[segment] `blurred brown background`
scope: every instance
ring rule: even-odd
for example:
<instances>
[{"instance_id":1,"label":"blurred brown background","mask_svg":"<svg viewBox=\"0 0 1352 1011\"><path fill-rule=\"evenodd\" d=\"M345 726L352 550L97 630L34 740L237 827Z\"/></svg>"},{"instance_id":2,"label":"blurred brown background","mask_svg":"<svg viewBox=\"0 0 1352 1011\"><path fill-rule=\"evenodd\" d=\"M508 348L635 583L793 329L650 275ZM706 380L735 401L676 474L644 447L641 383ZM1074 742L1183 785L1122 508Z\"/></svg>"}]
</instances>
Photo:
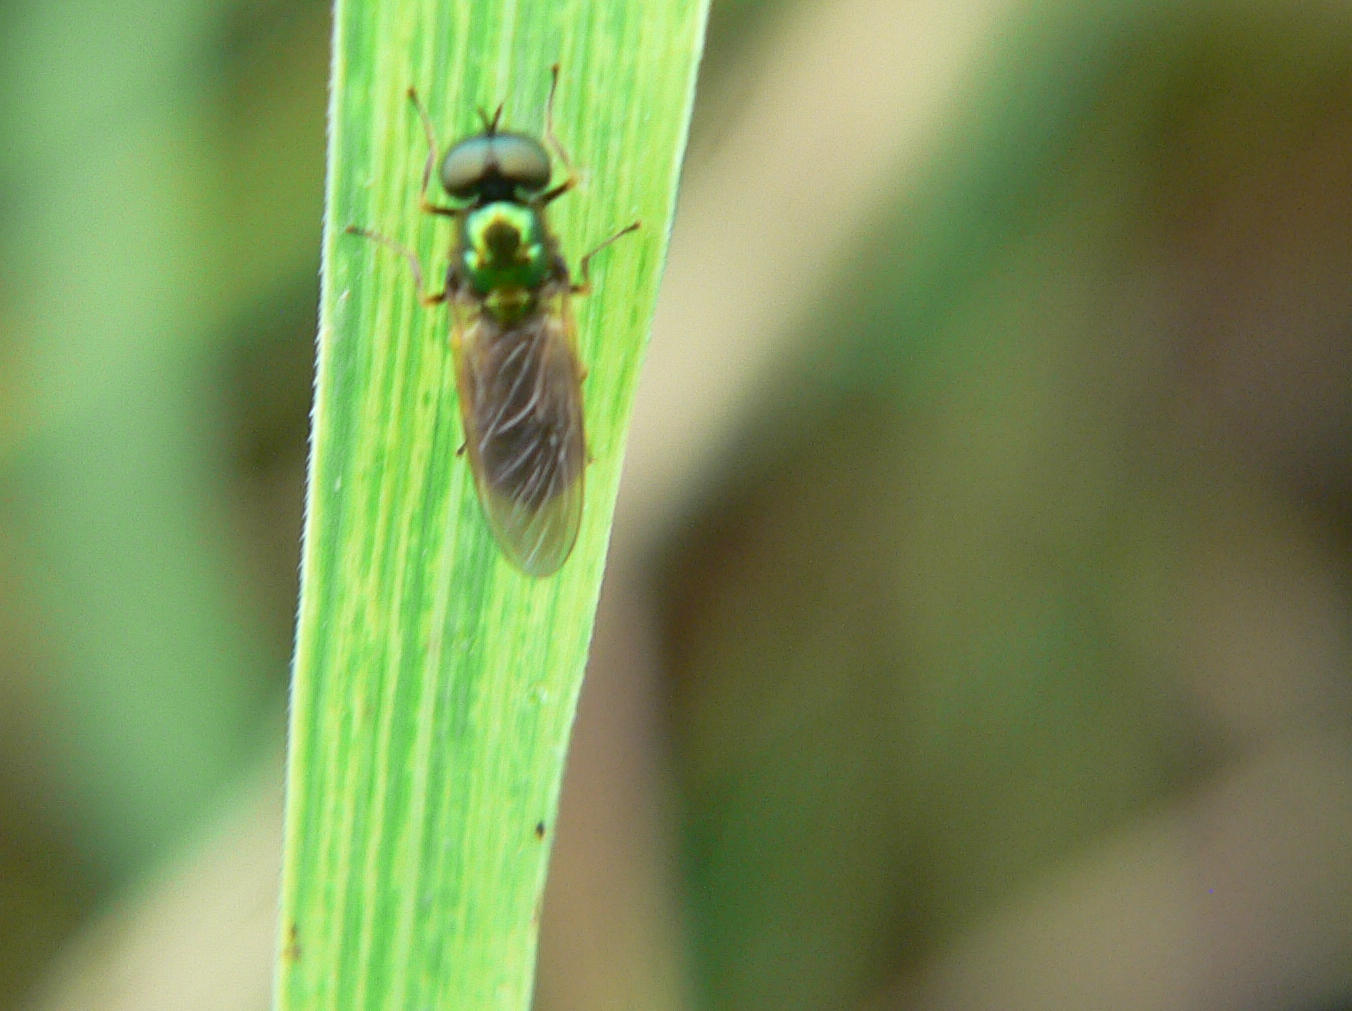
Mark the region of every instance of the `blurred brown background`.
<instances>
[{"instance_id":1,"label":"blurred brown background","mask_svg":"<svg viewBox=\"0 0 1352 1011\"><path fill-rule=\"evenodd\" d=\"M581 706L546 907L537 1003L541 1008L1335 1008L1352 1006L1352 283L1352 4L939 3L928 0L716 2L666 282L639 398L594 656ZM297 564L321 208L327 10L319 3L127 4L0 8L0 450L0 1007L266 1007L280 843L280 748Z\"/></svg>"}]
</instances>

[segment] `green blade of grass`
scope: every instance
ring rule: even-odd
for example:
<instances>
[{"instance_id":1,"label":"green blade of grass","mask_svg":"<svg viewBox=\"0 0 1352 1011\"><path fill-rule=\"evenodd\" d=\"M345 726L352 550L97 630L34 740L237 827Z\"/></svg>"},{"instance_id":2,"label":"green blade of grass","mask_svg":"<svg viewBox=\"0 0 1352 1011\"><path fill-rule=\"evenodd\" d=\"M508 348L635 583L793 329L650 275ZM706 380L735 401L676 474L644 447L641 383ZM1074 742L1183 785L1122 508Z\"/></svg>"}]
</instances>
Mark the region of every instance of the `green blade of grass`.
<instances>
[{"instance_id":1,"label":"green blade of grass","mask_svg":"<svg viewBox=\"0 0 1352 1011\"><path fill-rule=\"evenodd\" d=\"M590 638L636 376L652 316L685 139L708 0L526 0L467 3L415 0L400 4L339 1L336 11L319 357L291 715L286 842L277 980L277 1007L525 1007L530 1000L541 895L567 743ZM540 136L551 64L563 65L555 108L555 130L584 175L582 186L550 207L551 222L574 269L581 253L633 219L643 227L597 256L592 269L597 293L576 303L591 463L582 531L572 557L555 577L533 580L511 568L496 548L474 498L455 403L447 311L419 306L408 266L397 254L342 230L352 224L382 232L418 252L434 291L445 266L452 225L418 213L418 188L427 146L405 92L415 85L431 110L440 145L481 129L477 109L504 105L504 127Z\"/></svg>"}]
</instances>

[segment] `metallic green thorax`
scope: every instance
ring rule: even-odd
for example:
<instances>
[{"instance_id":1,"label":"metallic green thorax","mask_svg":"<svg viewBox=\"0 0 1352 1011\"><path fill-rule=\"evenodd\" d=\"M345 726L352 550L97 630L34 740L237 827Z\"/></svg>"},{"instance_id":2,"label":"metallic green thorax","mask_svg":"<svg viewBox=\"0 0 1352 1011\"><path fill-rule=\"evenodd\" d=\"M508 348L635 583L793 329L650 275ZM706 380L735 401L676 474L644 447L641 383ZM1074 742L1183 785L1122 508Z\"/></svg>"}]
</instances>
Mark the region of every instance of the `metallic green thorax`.
<instances>
[{"instance_id":1,"label":"metallic green thorax","mask_svg":"<svg viewBox=\"0 0 1352 1011\"><path fill-rule=\"evenodd\" d=\"M520 203L499 200L469 211L464 219L461 255L464 276L492 312L505 322L529 308L532 294L547 280L550 272L551 255L544 224L537 209Z\"/></svg>"}]
</instances>

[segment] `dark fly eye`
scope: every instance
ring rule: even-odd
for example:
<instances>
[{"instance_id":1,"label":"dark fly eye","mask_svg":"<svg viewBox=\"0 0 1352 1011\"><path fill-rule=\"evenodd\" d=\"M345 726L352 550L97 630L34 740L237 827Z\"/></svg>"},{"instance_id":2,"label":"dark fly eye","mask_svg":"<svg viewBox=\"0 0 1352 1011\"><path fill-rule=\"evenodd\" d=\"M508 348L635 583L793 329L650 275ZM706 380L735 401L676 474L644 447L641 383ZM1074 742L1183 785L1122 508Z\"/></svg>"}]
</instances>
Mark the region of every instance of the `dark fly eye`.
<instances>
[{"instance_id":1,"label":"dark fly eye","mask_svg":"<svg viewBox=\"0 0 1352 1011\"><path fill-rule=\"evenodd\" d=\"M533 138L519 134L493 133L474 136L455 144L446 154L440 166L440 175L443 186L450 195L458 199L470 199L482 195L495 199L511 198L513 188L535 193L547 187L551 173L550 159L542 144Z\"/></svg>"}]
</instances>

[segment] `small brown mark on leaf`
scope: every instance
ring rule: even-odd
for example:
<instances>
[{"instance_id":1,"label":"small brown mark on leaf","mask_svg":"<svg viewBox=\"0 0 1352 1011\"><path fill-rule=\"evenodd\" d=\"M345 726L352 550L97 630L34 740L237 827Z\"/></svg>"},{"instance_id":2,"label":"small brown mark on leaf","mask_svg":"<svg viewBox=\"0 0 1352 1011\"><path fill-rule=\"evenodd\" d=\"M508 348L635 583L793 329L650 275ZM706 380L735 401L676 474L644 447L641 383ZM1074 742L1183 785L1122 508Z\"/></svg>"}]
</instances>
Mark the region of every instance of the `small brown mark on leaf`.
<instances>
[{"instance_id":1,"label":"small brown mark on leaf","mask_svg":"<svg viewBox=\"0 0 1352 1011\"><path fill-rule=\"evenodd\" d=\"M291 963L299 962L301 955L301 949L298 925L293 921L287 926L287 938L282 950L283 959Z\"/></svg>"}]
</instances>

